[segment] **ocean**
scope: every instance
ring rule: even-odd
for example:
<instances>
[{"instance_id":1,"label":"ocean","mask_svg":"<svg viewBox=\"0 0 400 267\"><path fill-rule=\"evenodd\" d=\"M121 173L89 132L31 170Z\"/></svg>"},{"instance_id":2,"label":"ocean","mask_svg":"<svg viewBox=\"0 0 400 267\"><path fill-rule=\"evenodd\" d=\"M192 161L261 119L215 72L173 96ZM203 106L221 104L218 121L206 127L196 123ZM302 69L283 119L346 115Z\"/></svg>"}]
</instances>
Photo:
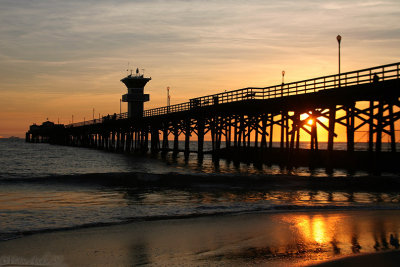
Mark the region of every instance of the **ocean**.
<instances>
[{"instance_id":1,"label":"ocean","mask_svg":"<svg viewBox=\"0 0 400 267\"><path fill-rule=\"evenodd\" d=\"M187 160L181 153L176 156L119 154L94 149L27 143L22 140L0 139L0 240L4 241L36 233L119 224L137 221L152 221L233 214L253 213L312 212L351 211L379 210L392 211L400 210L400 195L398 190L381 191L369 190L313 188L305 186L285 188L278 185L272 186L260 185L260 180L270 177L280 180L284 185L287 178L292 182L305 177L323 181L327 179L351 179L355 177L367 177L368 173L360 172L349 174L344 170L337 170L328 175L324 169L299 168L292 170L287 170L278 166L254 166L250 164L235 164L222 160L218 163L213 162L207 153L201 162L193 152Z\"/></svg>"}]
</instances>

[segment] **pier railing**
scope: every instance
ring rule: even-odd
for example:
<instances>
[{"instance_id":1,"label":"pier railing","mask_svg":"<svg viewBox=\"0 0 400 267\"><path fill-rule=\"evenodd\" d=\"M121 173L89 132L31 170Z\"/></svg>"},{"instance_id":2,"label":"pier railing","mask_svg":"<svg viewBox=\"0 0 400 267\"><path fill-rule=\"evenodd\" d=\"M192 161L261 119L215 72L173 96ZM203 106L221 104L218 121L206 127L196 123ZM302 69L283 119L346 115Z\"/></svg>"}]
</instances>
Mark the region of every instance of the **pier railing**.
<instances>
[{"instance_id":1,"label":"pier railing","mask_svg":"<svg viewBox=\"0 0 400 267\"><path fill-rule=\"evenodd\" d=\"M400 79L400 62L385 65L349 72L288 83L284 83L277 85L266 87L250 87L191 99L188 102L146 110L145 110L142 117L148 117L157 116L186 111L197 108L242 101L255 100L264 100L295 95L313 93L324 90L338 89L338 88L396 79ZM97 123L101 123L108 119L127 119L127 113L122 113L89 121L76 123L67 125L67 127L74 127Z\"/></svg>"},{"instance_id":2,"label":"pier railing","mask_svg":"<svg viewBox=\"0 0 400 267\"><path fill-rule=\"evenodd\" d=\"M69 128L73 127L77 127L82 126L94 124L101 123L108 121L114 120L127 119L128 117L128 113L119 113L117 114L115 113L111 115L104 116L100 118L86 121L74 123L66 125L65 127Z\"/></svg>"},{"instance_id":3,"label":"pier railing","mask_svg":"<svg viewBox=\"0 0 400 267\"><path fill-rule=\"evenodd\" d=\"M144 111L144 117L156 116L176 112L186 111L193 108L250 100L254 99L263 100L294 95L312 93L324 90L336 89L340 87L346 87L355 85L371 83L374 82L374 75L378 76L379 81L383 81L400 78L399 70L400 62L391 64L365 69L333 75L283 84L267 87L250 87L201 97L190 99L191 101L167 107L161 107Z\"/></svg>"}]
</instances>

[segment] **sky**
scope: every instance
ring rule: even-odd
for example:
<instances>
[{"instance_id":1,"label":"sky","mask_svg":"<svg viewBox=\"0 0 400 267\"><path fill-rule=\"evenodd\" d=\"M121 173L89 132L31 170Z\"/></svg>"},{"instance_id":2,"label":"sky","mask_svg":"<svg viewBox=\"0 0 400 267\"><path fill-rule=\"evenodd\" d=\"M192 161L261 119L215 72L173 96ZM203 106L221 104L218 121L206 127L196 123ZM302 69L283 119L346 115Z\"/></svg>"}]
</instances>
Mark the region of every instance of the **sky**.
<instances>
[{"instance_id":1,"label":"sky","mask_svg":"<svg viewBox=\"0 0 400 267\"><path fill-rule=\"evenodd\" d=\"M121 95L126 93L126 88L119 80L127 75L128 61L130 69L144 69L145 76L153 77L146 87L146 93L150 93L150 102L145 103L145 109L167 105L166 86L171 88L171 104L185 102L194 97L252 86L263 87L281 83L281 70L285 70L285 82L289 82L333 74L338 72L338 44L335 38L339 33L342 37L341 50L341 68L343 72L392 63L400 61L400 0L367 1L363 0L325 1L299 0L295 1L255 0L244 1L234 0L180 0L129 0L0 0L0 137L23 136L32 123L41 123L47 119L66 124L74 118L74 122L92 119L94 108L96 116L118 113ZM122 103L122 112L126 111L126 103Z\"/></svg>"}]
</instances>

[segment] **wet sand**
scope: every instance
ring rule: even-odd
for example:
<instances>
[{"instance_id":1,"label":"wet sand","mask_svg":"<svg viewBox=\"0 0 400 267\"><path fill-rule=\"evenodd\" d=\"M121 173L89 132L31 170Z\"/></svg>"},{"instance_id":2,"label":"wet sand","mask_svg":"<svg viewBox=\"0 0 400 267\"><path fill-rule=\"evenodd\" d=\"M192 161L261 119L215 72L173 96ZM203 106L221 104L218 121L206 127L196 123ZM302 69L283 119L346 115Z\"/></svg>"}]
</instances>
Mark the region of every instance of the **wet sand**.
<instances>
[{"instance_id":1,"label":"wet sand","mask_svg":"<svg viewBox=\"0 0 400 267\"><path fill-rule=\"evenodd\" d=\"M315 267L317 266L321 267L348 266L376 266L395 267L399 266L400 258L400 251L388 251L390 252L373 253L346 257L342 258L321 263L322 264L311 265Z\"/></svg>"},{"instance_id":2,"label":"wet sand","mask_svg":"<svg viewBox=\"0 0 400 267\"><path fill-rule=\"evenodd\" d=\"M246 265L255 266L289 266L310 265L322 263L326 266L341 265L345 263L356 266L365 261L369 262L368 257L377 263L389 264L399 259L399 253L396 244L400 230L400 211L323 211L301 212L261 213L210 216L193 218L132 222L128 224L35 234L12 240L0 242L0 265L13 264L37 264L57 266L129 266L138 265L165 266L169 265L208 266ZM357 257L349 257L363 254L367 256Z\"/></svg>"}]
</instances>

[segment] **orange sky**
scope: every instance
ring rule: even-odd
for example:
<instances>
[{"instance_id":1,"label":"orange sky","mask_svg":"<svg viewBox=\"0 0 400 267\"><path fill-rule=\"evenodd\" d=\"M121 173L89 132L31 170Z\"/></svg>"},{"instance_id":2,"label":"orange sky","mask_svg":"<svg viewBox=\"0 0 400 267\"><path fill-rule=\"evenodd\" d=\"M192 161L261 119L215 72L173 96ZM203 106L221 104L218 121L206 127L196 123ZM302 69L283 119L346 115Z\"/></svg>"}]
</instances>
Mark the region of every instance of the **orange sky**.
<instances>
[{"instance_id":1,"label":"orange sky","mask_svg":"<svg viewBox=\"0 0 400 267\"><path fill-rule=\"evenodd\" d=\"M193 97L251 86L267 86L281 83L281 70L286 70L285 82L294 81L337 73L337 35L342 34L342 72L400 61L400 27L398 21L400 14L400 2L396 0L390 1L288 1L190 1L107 1L103 0L73 1L38 1L0 1L0 136L23 136L30 124L43 122L47 118L54 122L69 123L73 114L75 122L92 118L93 107L96 115L119 112L119 99L127 90L119 80L126 75L127 63L133 68L145 69L145 75L153 77L146 88L151 100L144 105L146 109L166 105L166 87L171 86L171 104L184 102Z\"/></svg>"}]
</instances>

